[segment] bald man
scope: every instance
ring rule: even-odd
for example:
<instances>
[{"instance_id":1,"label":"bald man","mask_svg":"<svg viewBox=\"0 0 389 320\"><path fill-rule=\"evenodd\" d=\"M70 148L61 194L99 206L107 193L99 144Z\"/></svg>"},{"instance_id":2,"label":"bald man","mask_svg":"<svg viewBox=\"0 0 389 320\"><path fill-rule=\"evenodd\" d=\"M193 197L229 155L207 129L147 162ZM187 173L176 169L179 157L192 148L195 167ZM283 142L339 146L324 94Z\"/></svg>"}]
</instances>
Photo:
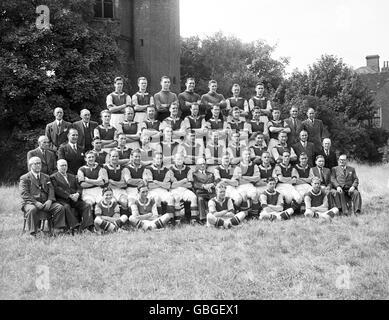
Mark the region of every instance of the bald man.
<instances>
[{"instance_id":1,"label":"bald man","mask_svg":"<svg viewBox=\"0 0 389 320\"><path fill-rule=\"evenodd\" d=\"M55 153L51 150L50 149L50 144L49 139L45 136L40 136L38 139L38 147L35 149L28 151L27 156L27 164L32 157L38 157L40 158L42 163L41 168L41 172L50 175L56 171L56 157ZM27 169L30 170L30 168Z\"/></svg>"},{"instance_id":2,"label":"bald man","mask_svg":"<svg viewBox=\"0 0 389 320\"><path fill-rule=\"evenodd\" d=\"M94 130L98 125L98 123L90 120L91 118L91 114L89 110L87 109L82 109L80 113L81 120L77 121L73 123L73 128L75 128L78 132L78 141L77 143L87 151L93 149L92 143L94 134Z\"/></svg>"},{"instance_id":3,"label":"bald man","mask_svg":"<svg viewBox=\"0 0 389 320\"><path fill-rule=\"evenodd\" d=\"M62 108L55 108L53 113L55 117L54 121L46 125L45 134L48 138L50 143L50 147L55 151L58 151L59 146L67 141L67 135L70 128L72 128L72 124L63 120L64 113Z\"/></svg>"}]
</instances>

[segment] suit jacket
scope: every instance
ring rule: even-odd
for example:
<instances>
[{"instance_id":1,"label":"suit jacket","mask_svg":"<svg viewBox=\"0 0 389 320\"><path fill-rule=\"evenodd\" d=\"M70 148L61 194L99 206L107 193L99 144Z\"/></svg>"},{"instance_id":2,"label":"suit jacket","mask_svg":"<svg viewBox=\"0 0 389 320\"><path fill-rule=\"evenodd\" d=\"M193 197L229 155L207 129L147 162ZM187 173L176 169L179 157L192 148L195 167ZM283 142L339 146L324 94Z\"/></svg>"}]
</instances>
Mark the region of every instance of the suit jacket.
<instances>
[{"instance_id":1,"label":"suit jacket","mask_svg":"<svg viewBox=\"0 0 389 320\"><path fill-rule=\"evenodd\" d=\"M78 140L77 144L81 146L85 149L85 128L81 119L80 121L73 122L73 128L77 129L78 133ZM94 135L94 130L98 125L98 123L94 121L90 121L89 124L90 132L90 136L92 142Z\"/></svg>"},{"instance_id":2,"label":"suit jacket","mask_svg":"<svg viewBox=\"0 0 389 320\"><path fill-rule=\"evenodd\" d=\"M346 174L344 174L344 172L341 166L336 166L331 169L331 181L335 188L339 186L343 188L344 187L348 188L352 186L357 187L358 187L359 183L359 180L356 174L356 172L354 168L349 166L346 166Z\"/></svg>"},{"instance_id":3,"label":"suit jacket","mask_svg":"<svg viewBox=\"0 0 389 320\"><path fill-rule=\"evenodd\" d=\"M306 148L304 148L301 142L302 141L300 141L295 144L292 147L296 154L299 160L299 158L300 154L304 152L307 153L308 157L308 163L310 167L313 167L314 166L315 148L314 144L310 142L307 142Z\"/></svg>"},{"instance_id":4,"label":"suit jacket","mask_svg":"<svg viewBox=\"0 0 389 320\"><path fill-rule=\"evenodd\" d=\"M22 209L25 205L30 204L35 205L38 201L44 203L48 200L56 201L54 189L49 176L41 172L39 181L37 180L31 171L20 177L19 186L19 190L21 195L22 201Z\"/></svg>"},{"instance_id":5,"label":"suit jacket","mask_svg":"<svg viewBox=\"0 0 389 320\"><path fill-rule=\"evenodd\" d=\"M49 139L50 143L58 149L61 144L66 142L67 141L67 137L68 131L72 128L72 124L63 120L62 121L61 130L59 131L56 120L54 120L54 121L46 125L45 134Z\"/></svg>"},{"instance_id":6,"label":"suit jacket","mask_svg":"<svg viewBox=\"0 0 389 320\"><path fill-rule=\"evenodd\" d=\"M302 121L298 119L296 119L296 127L293 126L293 122L292 117L290 117L284 120L289 126L291 130L291 131L288 135L288 146L292 146L296 143L299 142L299 136L300 132L303 128Z\"/></svg>"},{"instance_id":7,"label":"suit jacket","mask_svg":"<svg viewBox=\"0 0 389 320\"><path fill-rule=\"evenodd\" d=\"M43 153L39 147L38 148L28 151L27 156L27 167L28 165L28 161L33 157L38 157L40 158L42 163L41 172L46 173L44 174L50 175L56 171L56 154L51 150L46 150L46 154L44 157Z\"/></svg>"},{"instance_id":8,"label":"suit jacket","mask_svg":"<svg viewBox=\"0 0 389 320\"><path fill-rule=\"evenodd\" d=\"M319 152L321 148L324 130L323 124L321 120L317 119L314 119L314 123L312 125L312 122L308 119L307 119L302 122L303 129L307 131L308 133L308 141L314 143L316 152Z\"/></svg>"},{"instance_id":9,"label":"suit jacket","mask_svg":"<svg viewBox=\"0 0 389 320\"><path fill-rule=\"evenodd\" d=\"M312 175L319 178L323 178L321 184L327 186L331 185L331 172L329 168L323 167L323 176L325 177L321 177L320 174L319 170L317 166L310 168L310 175Z\"/></svg>"},{"instance_id":10,"label":"suit jacket","mask_svg":"<svg viewBox=\"0 0 389 320\"><path fill-rule=\"evenodd\" d=\"M194 184L194 188L201 191L203 190L205 191L202 186L204 184L214 183L215 179L214 174L208 171L205 171L205 174L202 173L198 170L196 170L193 174Z\"/></svg>"},{"instance_id":11,"label":"suit jacket","mask_svg":"<svg viewBox=\"0 0 389 320\"><path fill-rule=\"evenodd\" d=\"M71 147L69 143L66 143L61 145L58 151L58 159L64 159L67 161L68 165L68 173L70 173L76 175L79 168L84 165L84 150L81 146L77 146L77 151L76 153L72 147Z\"/></svg>"},{"instance_id":12,"label":"suit jacket","mask_svg":"<svg viewBox=\"0 0 389 320\"><path fill-rule=\"evenodd\" d=\"M58 172L57 172L50 176L52 182L55 193L56 199L60 201L61 200L66 202L70 202L69 196L77 192L81 194L81 188L78 183L77 180L76 176L70 173L67 173L67 177L68 181L67 183L66 181L62 174Z\"/></svg>"},{"instance_id":13,"label":"suit jacket","mask_svg":"<svg viewBox=\"0 0 389 320\"><path fill-rule=\"evenodd\" d=\"M324 166L330 169L330 170L334 167L338 165L336 153L330 149L329 156L325 155L324 149L322 148L320 152L317 154L320 154L324 156L325 162Z\"/></svg>"}]
</instances>

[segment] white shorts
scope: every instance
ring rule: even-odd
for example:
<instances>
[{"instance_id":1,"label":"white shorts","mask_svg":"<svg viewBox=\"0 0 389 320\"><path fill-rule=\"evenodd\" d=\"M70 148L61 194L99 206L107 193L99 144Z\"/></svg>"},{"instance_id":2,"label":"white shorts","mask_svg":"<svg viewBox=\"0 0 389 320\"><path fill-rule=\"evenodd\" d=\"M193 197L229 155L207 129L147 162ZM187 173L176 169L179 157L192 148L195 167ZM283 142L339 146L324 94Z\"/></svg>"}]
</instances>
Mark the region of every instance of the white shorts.
<instances>
[{"instance_id":1,"label":"white shorts","mask_svg":"<svg viewBox=\"0 0 389 320\"><path fill-rule=\"evenodd\" d=\"M299 203L301 203L302 199L302 197L298 191L290 184L286 183L278 183L276 189L284 196L285 202L289 204L294 200Z\"/></svg>"},{"instance_id":2,"label":"white shorts","mask_svg":"<svg viewBox=\"0 0 389 320\"><path fill-rule=\"evenodd\" d=\"M247 200L247 198L252 199L256 197L257 197L257 190L255 186L250 183L245 183L247 184L240 185L236 188L237 192L241 195L244 200Z\"/></svg>"},{"instance_id":3,"label":"white shorts","mask_svg":"<svg viewBox=\"0 0 389 320\"><path fill-rule=\"evenodd\" d=\"M172 189L170 192L170 193L173 197L176 204L180 202L181 200L184 201L189 201L191 202L191 206L197 206L197 196L190 190L186 188L182 187L177 187L179 188Z\"/></svg>"},{"instance_id":4,"label":"white shorts","mask_svg":"<svg viewBox=\"0 0 389 320\"><path fill-rule=\"evenodd\" d=\"M82 189L82 200L83 200L90 203L97 203L101 201L102 199L102 188L100 187L92 187L94 188L90 188Z\"/></svg>"},{"instance_id":5,"label":"white shorts","mask_svg":"<svg viewBox=\"0 0 389 320\"><path fill-rule=\"evenodd\" d=\"M171 193L165 189L163 188L155 188L157 189L153 189L149 190L149 196L154 199L157 203L163 202L167 202L168 204L172 204L174 201L174 199Z\"/></svg>"}]
</instances>

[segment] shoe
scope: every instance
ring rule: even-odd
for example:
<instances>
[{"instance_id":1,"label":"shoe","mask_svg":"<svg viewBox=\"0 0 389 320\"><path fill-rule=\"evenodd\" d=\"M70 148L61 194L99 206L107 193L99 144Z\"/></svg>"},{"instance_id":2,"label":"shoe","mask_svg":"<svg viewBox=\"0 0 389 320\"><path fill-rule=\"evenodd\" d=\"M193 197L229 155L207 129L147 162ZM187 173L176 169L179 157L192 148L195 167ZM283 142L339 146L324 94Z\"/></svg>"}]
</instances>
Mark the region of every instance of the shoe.
<instances>
[{"instance_id":1,"label":"shoe","mask_svg":"<svg viewBox=\"0 0 389 320\"><path fill-rule=\"evenodd\" d=\"M273 214L270 214L269 219L271 221L273 221L277 219L277 216Z\"/></svg>"}]
</instances>

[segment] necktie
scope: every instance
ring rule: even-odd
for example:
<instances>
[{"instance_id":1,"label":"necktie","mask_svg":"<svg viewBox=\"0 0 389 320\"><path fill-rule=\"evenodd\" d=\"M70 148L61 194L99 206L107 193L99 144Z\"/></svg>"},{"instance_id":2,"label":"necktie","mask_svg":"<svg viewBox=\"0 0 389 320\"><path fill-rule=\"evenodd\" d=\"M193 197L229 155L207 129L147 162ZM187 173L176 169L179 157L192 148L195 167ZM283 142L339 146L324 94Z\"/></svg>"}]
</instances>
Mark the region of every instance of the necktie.
<instances>
[{"instance_id":1,"label":"necktie","mask_svg":"<svg viewBox=\"0 0 389 320\"><path fill-rule=\"evenodd\" d=\"M88 129L88 123L85 123L85 128Z\"/></svg>"},{"instance_id":2,"label":"necktie","mask_svg":"<svg viewBox=\"0 0 389 320\"><path fill-rule=\"evenodd\" d=\"M77 149L75 144L73 144L73 149L76 153L77 151Z\"/></svg>"},{"instance_id":3,"label":"necktie","mask_svg":"<svg viewBox=\"0 0 389 320\"><path fill-rule=\"evenodd\" d=\"M324 182L324 178L322 168L319 168L321 182Z\"/></svg>"},{"instance_id":4,"label":"necktie","mask_svg":"<svg viewBox=\"0 0 389 320\"><path fill-rule=\"evenodd\" d=\"M293 127L296 132L296 126L297 128L296 124L296 120L297 119L293 118Z\"/></svg>"},{"instance_id":5,"label":"necktie","mask_svg":"<svg viewBox=\"0 0 389 320\"><path fill-rule=\"evenodd\" d=\"M68 185L69 185L69 182L67 178L66 174L63 174L63 176Z\"/></svg>"},{"instance_id":6,"label":"necktie","mask_svg":"<svg viewBox=\"0 0 389 320\"><path fill-rule=\"evenodd\" d=\"M343 171L345 177L346 175L346 168L344 166Z\"/></svg>"}]
</instances>

